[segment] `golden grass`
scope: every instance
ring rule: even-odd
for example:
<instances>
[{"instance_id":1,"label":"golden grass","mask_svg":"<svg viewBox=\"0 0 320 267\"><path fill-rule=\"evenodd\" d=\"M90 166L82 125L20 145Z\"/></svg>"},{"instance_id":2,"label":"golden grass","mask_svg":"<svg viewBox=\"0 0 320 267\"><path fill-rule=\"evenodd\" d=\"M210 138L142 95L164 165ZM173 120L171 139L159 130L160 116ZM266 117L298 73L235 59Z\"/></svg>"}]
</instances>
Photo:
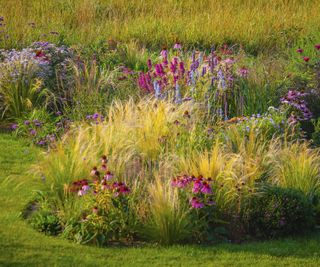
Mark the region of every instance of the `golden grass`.
<instances>
[{"instance_id":1,"label":"golden grass","mask_svg":"<svg viewBox=\"0 0 320 267\"><path fill-rule=\"evenodd\" d=\"M153 0L48 0L44 2L39 0L28 1L20 0L0 1L0 10L6 21L10 38L4 42L2 46L22 45L38 38L41 34L56 30L62 35L58 37L52 37L53 40L62 39L71 44L86 44L101 40L113 39L127 42L133 39L145 45L158 48L163 44L171 44L178 40L189 46L195 45L208 47L213 43L219 44L228 42L241 44L256 51L268 49L283 48L300 38L309 37L319 37L320 23L320 2L315 0L302 1L298 0L206 0L199 1L187 0L176 1L170 0L157 1ZM31 28L27 23L36 22L36 28Z\"/></svg>"}]
</instances>

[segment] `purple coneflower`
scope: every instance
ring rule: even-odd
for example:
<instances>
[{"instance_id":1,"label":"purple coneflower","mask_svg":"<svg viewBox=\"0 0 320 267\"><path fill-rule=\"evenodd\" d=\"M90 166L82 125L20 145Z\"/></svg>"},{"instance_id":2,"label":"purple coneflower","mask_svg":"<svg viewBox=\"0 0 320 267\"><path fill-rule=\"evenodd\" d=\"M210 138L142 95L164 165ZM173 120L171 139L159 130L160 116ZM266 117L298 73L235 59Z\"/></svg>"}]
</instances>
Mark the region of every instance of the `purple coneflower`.
<instances>
[{"instance_id":1,"label":"purple coneflower","mask_svg":"<svg viewBox=\"0 0 320 267\"><path fill-rule=\"evenodd\" d=\"M202 185L201 189L201 193L206 194L211 194L212 192L212 190L210 186L207 182L203 182Z\"/></svg>"},{"instance_id":2,"label":"purple coneflower","mask_svg":"<svg viewBox=\"0 0 320 267\"><path fill-rule=\"evenodd\" d=\"M200 209L204 207L204 204L195 197L193 197L190 201L190 203L192 207L192 208L196 209Z\"/></svg>"},{"instance_id":3,"label":"purple coneflower","mask_svg":"<svg viewBox=\"0 0 320 267\"><path fill-rule=\"evenodd\" d=\"M173 49L178 50L182 49L182 47L180 43L179 42L175 43L174 47L173 48Z\"/></svg>"}]
</instances>

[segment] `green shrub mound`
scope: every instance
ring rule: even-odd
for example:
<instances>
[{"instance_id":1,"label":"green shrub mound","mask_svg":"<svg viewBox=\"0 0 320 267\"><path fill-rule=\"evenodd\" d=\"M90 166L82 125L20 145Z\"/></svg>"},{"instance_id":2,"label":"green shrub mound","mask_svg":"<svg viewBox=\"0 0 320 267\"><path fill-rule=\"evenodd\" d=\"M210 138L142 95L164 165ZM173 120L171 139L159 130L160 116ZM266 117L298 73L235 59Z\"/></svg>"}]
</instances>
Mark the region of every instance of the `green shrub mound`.
<instances>
[{"instance_id":1,"label":"green shrub mound","mask_svg":"<svg viewBox=\"0 0 320 267\"><path fill-rule=\"evenodd\" d=\"M298 234L312 229L314 225L313 214L313 210L312 206L303 193L297 190L277 187L273 187L268 186L259 194L253 196L249 199L247 204L243 211L242 217L244 221L244 224L249 234L258 238L275 238Z\"/></svg>"}]
</instances>

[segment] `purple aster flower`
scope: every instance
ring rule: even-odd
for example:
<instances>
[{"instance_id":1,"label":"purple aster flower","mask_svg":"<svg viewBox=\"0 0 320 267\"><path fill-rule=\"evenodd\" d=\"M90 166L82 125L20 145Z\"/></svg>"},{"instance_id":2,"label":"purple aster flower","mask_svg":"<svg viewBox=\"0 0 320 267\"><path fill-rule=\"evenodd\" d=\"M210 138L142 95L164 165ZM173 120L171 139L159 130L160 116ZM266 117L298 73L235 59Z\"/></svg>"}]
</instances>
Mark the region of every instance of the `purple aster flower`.
<instances>
[{"instance_id":1,"label":"purple aster flower","mask_svg":"<svg viewBox=\"0 0 320 267\"><path fill-rule=\"evenodd\" d=\"M11 127L14 131L15 130L18 128L18 125L16 124L12 124Z\"/></svg>"},{"instance_id":2,"label":"purple aster flower","mask_svg":"<svg viewBox=\"0 0 320 267\"><path fill-rule=\"evenodd\" d=\"M30 121L29 120L25 120L24 123L24 125L28 125L26 126L30 125Z\"/></svg>"},{"instance_id":3,"label":"purple aster flower","mask_svg":"<svg viewBox=\"0 0 320 267\"><path fill-rule=\"evenodd\" d=\"M45 145L47 143L43 140L40 140L37 144L41 146Z\"/></svg>"},{"instance_id":4,"label":"purple aster flower","mask_svg":"<svg viewBox=\"0 0 320 267\"><path fill-rule=\"evenodd\" d=\"M31 135L35 136L37 134L36 131L37 130L31 129L30 132Z\"/></svg>"},{"instance_id":5,"label":"purple aster flower","mask_svg":"<svg viewBox=\"0 0 320 267\"><path fill-rule=\"evenodd\" d=\"M99 114L98 113L95 113L92 115L92 119L97 120L99 118Z\"/></svg>"}]
</instances>

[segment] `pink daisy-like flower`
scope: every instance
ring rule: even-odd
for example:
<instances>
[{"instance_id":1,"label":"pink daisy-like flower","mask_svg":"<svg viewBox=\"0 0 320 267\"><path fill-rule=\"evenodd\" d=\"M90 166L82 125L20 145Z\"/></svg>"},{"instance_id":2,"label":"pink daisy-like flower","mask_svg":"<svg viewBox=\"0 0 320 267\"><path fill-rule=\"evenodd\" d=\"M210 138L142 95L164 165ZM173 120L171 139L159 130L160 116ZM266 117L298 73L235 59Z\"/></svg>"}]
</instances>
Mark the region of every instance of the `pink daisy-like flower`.
<instances>
[{"instance_id":1,"label":"pink daisy-like flower","mask_svg":"<svg viewBox=\"0 0 320 267\"><path fill-rule=\"evenodd\" d=\"M193 197L190 202L192 207L192 208L196 209L200 209L204 207L204 204L201 202L195 197Z\"/></svg>"},{"instance_id":2,"label":"pink daisy-like flower","mask_svg":"<svg viewBox=\"0 0 320 267\"><path fill-rule=\"evenodd\" d=\"M175 44L173 48L174 49L178 50L182 49L182 47L180 43L179 42L175 43Z\"/></svg>"}]
</instances>

